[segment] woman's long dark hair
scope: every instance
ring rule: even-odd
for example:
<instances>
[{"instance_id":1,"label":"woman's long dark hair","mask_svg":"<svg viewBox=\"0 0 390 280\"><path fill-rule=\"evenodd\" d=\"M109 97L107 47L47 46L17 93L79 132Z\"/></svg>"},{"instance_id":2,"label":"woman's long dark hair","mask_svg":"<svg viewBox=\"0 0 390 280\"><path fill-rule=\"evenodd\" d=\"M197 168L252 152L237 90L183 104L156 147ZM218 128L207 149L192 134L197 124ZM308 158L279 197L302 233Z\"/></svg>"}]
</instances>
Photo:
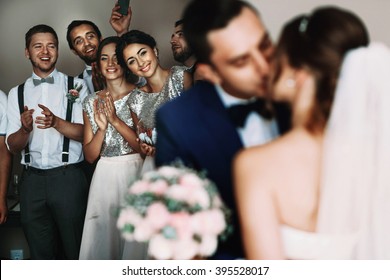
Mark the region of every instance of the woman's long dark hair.
<instances>
[{"instance_id":1,"label":"woman's long dark hair","mask_svg":"<svg viewBox=\"0 0 390 280\"><path fill-rule=\"evenodd\" d=\"M369 45L369 36L366 28L363 22L352 12L335 7L323 7L317 9L309 16L305 15L296 17L285 25L283 29L277 46L275 51L276 71L274 82L279 78L281 70L281 62L283 58L287 58L290 65L294 68L298 69L307 68L314 73L316 82L316 92L314 104L305 128L312 132L322 131L326 125L330 112L331 107L342 62L345 55L349 50Z\"/></svg>"}]
</instances>

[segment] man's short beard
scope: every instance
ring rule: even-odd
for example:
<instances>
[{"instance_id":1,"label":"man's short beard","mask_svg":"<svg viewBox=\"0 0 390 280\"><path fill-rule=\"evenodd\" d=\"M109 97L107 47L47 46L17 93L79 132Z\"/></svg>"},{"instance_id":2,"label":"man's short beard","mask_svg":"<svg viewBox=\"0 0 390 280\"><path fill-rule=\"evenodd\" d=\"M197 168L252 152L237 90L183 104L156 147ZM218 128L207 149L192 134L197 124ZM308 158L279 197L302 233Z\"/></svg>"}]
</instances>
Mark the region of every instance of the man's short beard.
<instances>
[{"instance_id":1,"label":"man's short beard","mask_svg":"<svg viewBox=\"0 0 390 280\"><path fill-rule=\"evenodd\" d=\"M55 67L57 60L57 59L53 62L52 63L49 67L46 67L44 68L39 65L40 64L34 61L31 58L29 59L31 63L34 68L38 68L41 72L46 73L50 73Z\"/></svg>"},{"instance_id":2,"label":"man's short beard","mask_svg":"<svg viewBox=\"0 0 390 280\"><path fill-rule=\"evenodd\" d=\"M193 54L193 52L188 48L184 48L182 52L174 53L173 55L175 60L180 63L184 64L186 60L192 56Z\"/></svg>"},{"instance_id":3,"label":"man's short beard","mask_svg":"<svg viewBox=\"0 0 390 280\"><path fill-rule=\"evenodd\" d=\"M96 56L95 59L91 59L93 58L86 56L82 56L84 57L79 57L88 65L90 65L94 62L96 62Z\"/></svg>"}]
</instances>

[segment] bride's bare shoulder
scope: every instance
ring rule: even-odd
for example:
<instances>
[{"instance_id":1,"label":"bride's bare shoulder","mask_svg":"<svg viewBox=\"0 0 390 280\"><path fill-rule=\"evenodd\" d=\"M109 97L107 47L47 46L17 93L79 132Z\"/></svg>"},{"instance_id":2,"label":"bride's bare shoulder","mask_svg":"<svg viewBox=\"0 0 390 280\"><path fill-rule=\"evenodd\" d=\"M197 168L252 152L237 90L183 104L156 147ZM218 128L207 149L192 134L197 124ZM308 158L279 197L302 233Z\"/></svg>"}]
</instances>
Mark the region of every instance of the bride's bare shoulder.
<instances>
[{"instance_id":1,"label":"bride's bare shoulder","mask_svg":"<svg viewBox=\"0 0 390 280\"><path fill-rule=\"evenodd\" d=\"M285 155L285 152L290 150L289 146L293 143L294 138L294 133L290 132L274 140L262 145L255 146L248 148L244 149L238 153L236 157L236 161L242 161L261 160L265 159L268 160L268 157L272 156L273 157L279 155Z\"/></svg>"},{"instance_id":2,"label":"bride's bare shoulder","mask_svg":"<svg viewBox=\"0 0 390 280\"><path fill-rule=\"evenodd\" d=\"M234 168L241 173L246 173L250 176L256 176L260 174L263 176L269 176L273 177L276 173L280 174L280 170L291 168L299 157L301 152L305 149L305 143L304 136L298 131L292 131L266 144L244 149L236 155L234 162Z\"/></svg>"}]
</instances>

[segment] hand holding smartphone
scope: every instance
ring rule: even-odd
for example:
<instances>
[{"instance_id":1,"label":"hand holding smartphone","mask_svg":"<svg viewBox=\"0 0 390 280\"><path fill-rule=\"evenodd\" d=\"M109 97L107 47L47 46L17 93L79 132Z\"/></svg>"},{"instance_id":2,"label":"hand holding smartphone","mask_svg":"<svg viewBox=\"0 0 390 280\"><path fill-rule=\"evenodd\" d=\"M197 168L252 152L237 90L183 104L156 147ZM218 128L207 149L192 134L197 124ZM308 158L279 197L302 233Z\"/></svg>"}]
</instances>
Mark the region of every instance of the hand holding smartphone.
<instances>
[{"instance_id":1,"label":"hand holding smartphone","mask_svg":"<svg viewBox=\"0 0 390 280\"><path fill-rule=\"evenodd\" d=\"M120 7L121 8L117 11L123 15L127 15L128 13L128 9L130 1L131 0L118 0L118 4Z\"/></svg>"}]
</instances>

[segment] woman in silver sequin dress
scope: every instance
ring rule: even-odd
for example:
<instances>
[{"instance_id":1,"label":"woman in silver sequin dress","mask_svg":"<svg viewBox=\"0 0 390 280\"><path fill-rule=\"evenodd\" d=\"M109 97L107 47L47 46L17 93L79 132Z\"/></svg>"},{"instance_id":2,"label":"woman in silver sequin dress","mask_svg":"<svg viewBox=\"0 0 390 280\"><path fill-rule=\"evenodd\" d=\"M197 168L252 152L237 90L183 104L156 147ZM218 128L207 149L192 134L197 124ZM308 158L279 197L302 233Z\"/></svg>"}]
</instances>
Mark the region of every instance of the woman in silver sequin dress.
<instances>
[{"instance_id":1,"label":"woman in silver sequin dress","mask_svg":"<svg viewBox=\"0 0 390 280\"><path fill-rule=\"evenodd\" d=\"M80 259L122 259L123 250L125 241L121 238L120 233L116 226L116 212L124 200L125 193L132 180L138 175L143 162L139 152L139 145L136 140L137 136L133 129L134 125L131 116L129 107L127 102L135 86L126 80L125 72L117 62L115 50L119 37L108 37L100 43L97 55L98 59L98 67L106 80L107 88L103 90L90 95L83 101L84 119L84 153L87 161L94 162L99 158L91 183L80 252ZM143 258L142 255L133 255L134 258Z\"/></svg>"},{"instance_id":2,"label":"woman in silver sequin dress","mask_svg":"<svg viewBox=\"0 0 390 280\"><path fill-rule=\"evenodd\" d=\"M170 69L163 69L159 63L158 56L158 52L155 39L142 31L132 30L121 37L121 41L117 47L117 52L118 60L122 67L126 67L132 73L137 76L145 78L147 82L145 86L135 89L128 101L130 106L134 122L138 131L142 151L148 156L145 160L143 172L153 168L153 159L150 157L154 155L154 145L156 137L155 122L155 113L160 106L166 102L178 96L192 85L192 76L186 71L186 67L182 66L174 66Z\"/></svg>"}]
</instances>

